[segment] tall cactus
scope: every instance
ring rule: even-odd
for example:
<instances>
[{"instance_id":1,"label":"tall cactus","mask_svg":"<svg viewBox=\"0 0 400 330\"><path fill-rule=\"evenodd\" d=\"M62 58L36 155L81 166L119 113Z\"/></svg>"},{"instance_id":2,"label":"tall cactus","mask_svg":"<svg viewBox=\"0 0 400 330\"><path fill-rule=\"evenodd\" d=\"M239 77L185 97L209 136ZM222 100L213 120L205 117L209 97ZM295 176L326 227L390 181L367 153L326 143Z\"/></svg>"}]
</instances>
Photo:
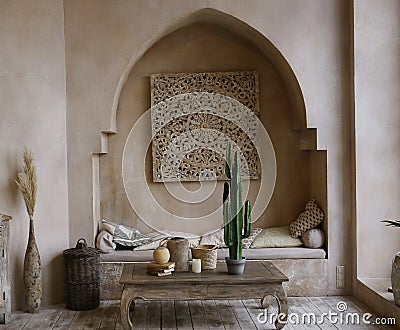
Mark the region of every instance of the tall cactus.
<instances>
[{"instance_id":1,"label":"tall cactus","mask_svg":"<svg viewBox=\"0 0 400 330\"><path fill-rule=\"evenodd\" d=\"M249 237L250 231L250 222L251 212L250 201L247 200L244 205L244 219L243 216L242 193L242 184L240 164L240 155L238 151L235 152L234 157L233 164L231 164L231 146L229 141L227 145L226 164L225 172L230 182L224 182L223 203L224 233L224 239L225 243L229 249L229 259L240 260L242 259L242 239Z\"/></svg>"}]
</instances>

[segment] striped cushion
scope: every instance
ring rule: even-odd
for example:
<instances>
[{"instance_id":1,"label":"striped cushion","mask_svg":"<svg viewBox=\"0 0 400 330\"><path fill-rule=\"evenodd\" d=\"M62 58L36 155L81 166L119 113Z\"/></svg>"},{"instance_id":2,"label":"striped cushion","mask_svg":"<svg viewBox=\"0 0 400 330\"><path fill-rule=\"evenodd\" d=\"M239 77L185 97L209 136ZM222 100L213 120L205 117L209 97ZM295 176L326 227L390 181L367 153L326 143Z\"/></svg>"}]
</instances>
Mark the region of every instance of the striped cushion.
<instances>
[{"instance_id":1,"label":"striped cushion","mask_svg":"<svg viewBox=\"0 0 400 330\"><path fill-rule=\"evenodd\" d=\"M118 244L125 246L135 247L149 243L151 239L141 233L136 229L121 225L112 222L107 220L102 220L103 225L106 230L113 235L113 241Z\"/></svg>"}]
</instances>

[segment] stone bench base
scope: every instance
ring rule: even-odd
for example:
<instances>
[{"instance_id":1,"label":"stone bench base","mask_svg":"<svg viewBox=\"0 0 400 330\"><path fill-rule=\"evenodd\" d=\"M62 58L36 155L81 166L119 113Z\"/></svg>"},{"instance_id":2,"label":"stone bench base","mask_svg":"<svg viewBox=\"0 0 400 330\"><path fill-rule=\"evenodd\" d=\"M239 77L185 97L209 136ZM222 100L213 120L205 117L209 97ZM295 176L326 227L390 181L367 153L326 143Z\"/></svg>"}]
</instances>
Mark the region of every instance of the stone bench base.
<instances>
[{"instance_id":1,"label":"stone bench base","mask_svg":"<svg viewBox=\"0 0 400 330\"><path fill-rule=\"evenodd\" d=\"M270 261L284 274L289 278L289 282L282 283L288 296L323 296L327 295L328 285L328 259L275 259ZM100 292L102 300L120 299L122 294L123 286L119 284L119 280L122 273L123 265L128 262L110 262L102 261L100 267Z\"/></svg>"}]
</instances>

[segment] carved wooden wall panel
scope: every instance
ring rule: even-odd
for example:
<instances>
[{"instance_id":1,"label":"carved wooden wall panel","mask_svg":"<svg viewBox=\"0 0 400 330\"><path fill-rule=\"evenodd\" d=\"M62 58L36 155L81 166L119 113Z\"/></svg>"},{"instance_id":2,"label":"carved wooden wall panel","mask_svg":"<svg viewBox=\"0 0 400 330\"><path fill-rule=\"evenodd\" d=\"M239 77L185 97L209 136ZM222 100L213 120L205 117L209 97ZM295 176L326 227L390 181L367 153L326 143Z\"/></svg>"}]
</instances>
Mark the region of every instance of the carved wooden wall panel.
<instances>
[{"instance_id":1,"label":"carved wooden wall panel","mask_svg":"<svg viewBox=\"0 0 400 330\"><path fill-rule=\"evenodd\" d=\"M157 182L172 181L191 181L222 180L226 179L224 171L225 163L224 159L227 140L232 141L242 152L242 172L244 177L251 178L260 178L260 162L256 148L259 106L258 77L256 72L218 72L216 73L195 73L155 74L151 76L152 130L153 180Z\"/></svg>"}]
</instances>

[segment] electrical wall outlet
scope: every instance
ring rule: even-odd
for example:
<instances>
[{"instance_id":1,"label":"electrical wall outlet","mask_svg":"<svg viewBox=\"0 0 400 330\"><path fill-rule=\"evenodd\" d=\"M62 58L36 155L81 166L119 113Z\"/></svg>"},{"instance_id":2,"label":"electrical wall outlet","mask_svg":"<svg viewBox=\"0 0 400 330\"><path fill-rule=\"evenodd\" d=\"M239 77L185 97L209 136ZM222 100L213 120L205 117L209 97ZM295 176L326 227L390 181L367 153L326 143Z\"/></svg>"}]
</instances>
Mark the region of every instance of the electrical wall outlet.
<instances>
[{"instance_id":1,"label":"electrical wall outlet","mask_svg":"<svg viewBox=\"0 0 400 330\"><path fill-rule=\"evenodd\" d=\"M337 265L339 266L336 266L336 288L341 289L343 289L345 286L345 267L341 265Z\"/></svg>"}]
</instances>

